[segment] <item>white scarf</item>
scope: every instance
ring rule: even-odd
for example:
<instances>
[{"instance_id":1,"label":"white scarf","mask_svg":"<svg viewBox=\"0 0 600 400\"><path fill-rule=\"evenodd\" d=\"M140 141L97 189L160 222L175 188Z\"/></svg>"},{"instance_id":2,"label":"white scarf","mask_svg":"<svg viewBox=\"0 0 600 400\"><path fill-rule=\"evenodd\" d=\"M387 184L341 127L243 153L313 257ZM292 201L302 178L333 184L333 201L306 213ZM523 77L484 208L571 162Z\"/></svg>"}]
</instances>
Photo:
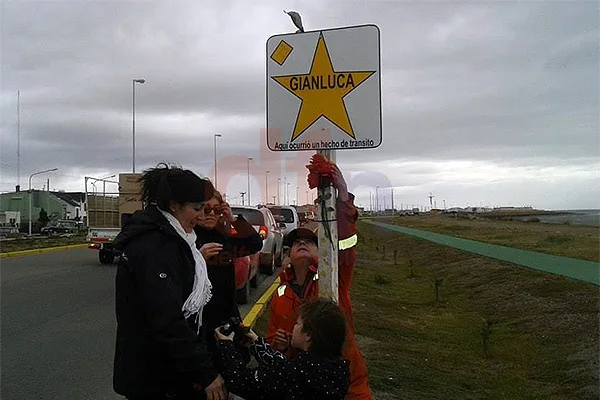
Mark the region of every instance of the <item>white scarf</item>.
<instances>
[{"instance_id":1,"label":"white scarf","mask_svg":"<svg viewBox=\"0 0 600 400\"><path fill-rule=\"evenodd\" d=\"M212 296L211 290L212 285L208 277L206 262L196 245L196 234L193 230L191 233L186 233L181 224L172 214L159 209L175 230L186 242L190 247L195 263L195 276L192 291L182 307L183 314L186 319L192 315L197 313L196 319L198 330L202 324L202 314L203 308L208 302Z\"/></svg>"}]
</instances>

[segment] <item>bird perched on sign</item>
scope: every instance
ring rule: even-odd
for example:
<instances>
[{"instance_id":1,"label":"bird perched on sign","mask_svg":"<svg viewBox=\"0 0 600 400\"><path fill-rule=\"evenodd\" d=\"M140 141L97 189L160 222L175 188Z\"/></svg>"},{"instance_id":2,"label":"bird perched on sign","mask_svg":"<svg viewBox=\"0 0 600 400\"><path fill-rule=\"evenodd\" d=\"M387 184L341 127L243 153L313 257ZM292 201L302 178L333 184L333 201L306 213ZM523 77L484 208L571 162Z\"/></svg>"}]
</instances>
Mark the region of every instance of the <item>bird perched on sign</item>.
<instances>
[{"instance_id":1,"label":"bird perched on sign","mask_svg":"<svg viewBox=\"0 0 600 400\"><path fill-rule=\"evenodd\" d=\"M283 10L283 12L290 16L291 19L294 24L298 29L299 30L295 32L297 33L304 33L304 29L302 23L301 17L299 13L295 11L287 11Z\"/></svg>"}]
</instances>

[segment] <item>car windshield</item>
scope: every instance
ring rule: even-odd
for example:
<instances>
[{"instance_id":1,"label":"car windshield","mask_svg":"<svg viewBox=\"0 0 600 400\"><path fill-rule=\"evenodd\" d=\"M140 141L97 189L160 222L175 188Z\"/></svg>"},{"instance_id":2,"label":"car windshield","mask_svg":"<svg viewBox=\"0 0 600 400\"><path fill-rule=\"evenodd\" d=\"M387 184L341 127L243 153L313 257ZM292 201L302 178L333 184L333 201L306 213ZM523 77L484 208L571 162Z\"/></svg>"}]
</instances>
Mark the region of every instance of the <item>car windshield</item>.
<instances>
[{"instance_id":1,"label":"car windshield","mask_svg":"<svg viewBox=\"0 0 600 400\"><path fill-rule=\"evenodd\" d=\"M284 218L283 222L287 223L291 223L295 222L294 219L294 215L292 211L293 210L281 208L270 208L271 211L274 216L281 216Z\"/></svg>"},{"instance_id":2,"label":"car windshield","mask_svg":"<svg viewBox=\"0 0 600 400\"><path fill-rule=\"evenodd\" d=\"M258 210L232 207L232 211L233 215L241 215L246 221L252 225L265 225L264 220L263 214Z\"/></svg>"}]
</instances>

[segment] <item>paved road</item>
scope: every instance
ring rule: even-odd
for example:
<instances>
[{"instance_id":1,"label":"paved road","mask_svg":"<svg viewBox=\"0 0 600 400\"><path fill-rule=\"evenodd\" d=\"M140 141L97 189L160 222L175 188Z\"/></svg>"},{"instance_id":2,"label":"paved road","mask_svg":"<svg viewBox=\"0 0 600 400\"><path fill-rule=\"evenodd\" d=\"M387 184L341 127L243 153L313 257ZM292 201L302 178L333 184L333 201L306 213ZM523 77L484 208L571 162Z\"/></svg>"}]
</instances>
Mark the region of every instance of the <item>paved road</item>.
<instances>
[{"instance_id":1,"label":"paved road","mask_svg":"<svg viewBox=\"0 0 600 400\"><path fill-rule=\"evenodd\" d=\"M86 249L76 249L1 259L1 266L1 399L6 400L39 399L79 399L100 400L123 399L112 391L112 367L116 324L114 314L114 282L115 266L99 265L96 252ZM253 290L251 297L255 301L274 278L265 279L264 275L260 275L261 282L258 289ZM244 315L248 306L241 310Z\"/></svg>"}]
</instances>

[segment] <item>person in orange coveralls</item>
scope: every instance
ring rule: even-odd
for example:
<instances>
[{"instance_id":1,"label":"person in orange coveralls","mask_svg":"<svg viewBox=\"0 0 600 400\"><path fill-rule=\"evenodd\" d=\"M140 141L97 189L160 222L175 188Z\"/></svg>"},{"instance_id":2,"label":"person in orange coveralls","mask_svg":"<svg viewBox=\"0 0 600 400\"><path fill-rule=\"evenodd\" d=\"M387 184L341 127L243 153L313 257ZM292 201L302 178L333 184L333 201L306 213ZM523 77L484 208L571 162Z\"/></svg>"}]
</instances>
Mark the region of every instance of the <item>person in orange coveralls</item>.
<instances>
[{"instance_id":1,"label":"person in orange coveralls","mask_svg":"<svg viewBox=\"0 0 600 400\"><path fill-rule=\"evenodd\" d=\"M318 238L314 232L305 228L297 228L286 236L284 244L290 247L290 264L284 267L280 275L280 284L271 301L270 315L266 340L272 347L290 356L293 350L290 346L290 340L296 318L296 311L305 300L318 296ZM337 190L336 212L339 242L338 247L338 273L339 305L346 317L349 326L343 358L350 361L350 374L351 382L346 399L371 399L372 395L368 382L366 365L355 341L354 332L353 314L350 296L350 289L356 256L357 237L355 224L359 213L354 204L354 195L348 192L346 183L338 166L332 165L331 183Z\"/></svg>"}]
</instances>

